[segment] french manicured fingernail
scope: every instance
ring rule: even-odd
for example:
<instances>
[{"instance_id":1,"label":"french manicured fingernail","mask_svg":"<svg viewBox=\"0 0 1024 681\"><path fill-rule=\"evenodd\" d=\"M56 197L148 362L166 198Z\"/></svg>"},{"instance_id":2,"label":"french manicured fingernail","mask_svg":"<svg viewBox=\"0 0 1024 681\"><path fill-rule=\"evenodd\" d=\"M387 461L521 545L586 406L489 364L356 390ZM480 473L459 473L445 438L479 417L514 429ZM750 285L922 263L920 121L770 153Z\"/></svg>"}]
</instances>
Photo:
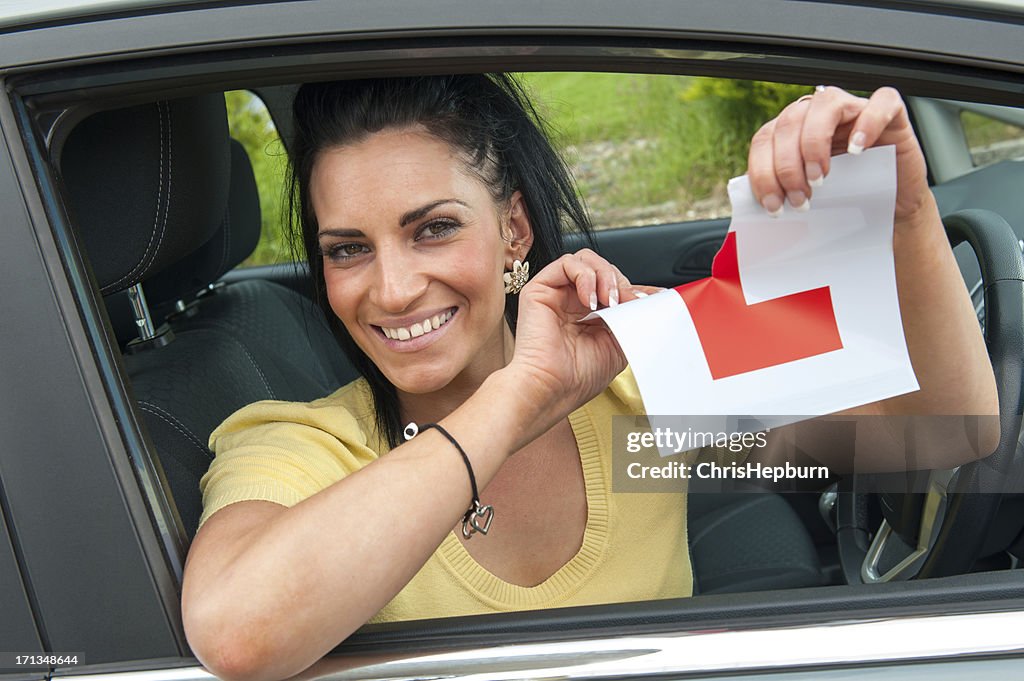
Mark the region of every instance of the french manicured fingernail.
<instances>
[{"instance_id":1,"label":"french manicured fingernail","mask_svg":"<svg viewBox=\"0 0 1024 681\"><path fill-rule=\"evenodd\" d=\"M589 303L591 311L596 311L597 309L598 301L596 292L592 292L589 299Z\"/></svg>"},{"instance_id":2,"label":"french manicured fingernail","mask_svg":"<svg viewBox=\"0 0 1024 681\"><path fill-rule=\"evenodd\" d=\"M609 306L613 307L619 305L619 292L617 288L613 288L609 294Z\"/></svg>"},{"instance_id":3,"label":"french manicured fingernail","mask_svg":"<svg viewBox=\"0 0 1024 681\"><path fill-rule=\"evenodd\" d=\"M771 217L778 218L783 212L783 202L781 198L774 194L769 194L762 199L762 205Z\"/></svg>"},{"instance_id":4,"label":"french manicured fingernail","mask_svg":"<svg viewBox=\"0 0 1024 681\"><path fill-rule=\"evenodd\" d=\"M849 142L847 151L851 154L859 154L864 150L864 146L866 142L866 137L865 133L858 131L852 135Z\"/></svg>"},{"instance_id":5,"label":"french manicured fingernail","mask_svg":"<svg viewBox=\"0 0 1024 681\"><path fill-rule=\"evenodd\" d=\"M641 298L648 297L648 294L642 291L637 291L636 290L635 295L637 298Z\"/></svg>"},{"instance_id":6,"label":"french manicured fingernail","mask_svg":"<svg viewBox=\"0 0 1024 681\"><path fill-rule=\"evenodd\" d=\"M812 161L805 164L805 174L808 184L813 188L819 187L824 183L824 178L822 168L820 164Z\"/></svg>"},{"instance_id":7,"label":"french manicured fingernail","mask_svg":"<svg viewBox=\"0 0 1024 681\"><path fill-rule=\"evenodd\" d=\"M792 208L796 211L801 212L806 212L810 207L810 202L806 195L801 191L793 191L786 194Z\"/></svg>"}]
</instances>

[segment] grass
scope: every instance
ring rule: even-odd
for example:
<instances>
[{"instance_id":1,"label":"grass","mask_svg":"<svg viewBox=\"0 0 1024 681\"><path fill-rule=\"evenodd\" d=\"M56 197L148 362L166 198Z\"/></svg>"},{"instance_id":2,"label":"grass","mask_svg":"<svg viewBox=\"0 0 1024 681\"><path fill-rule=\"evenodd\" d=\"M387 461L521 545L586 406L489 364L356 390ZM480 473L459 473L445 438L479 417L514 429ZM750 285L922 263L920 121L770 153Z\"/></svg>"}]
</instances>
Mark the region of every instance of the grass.
<instances>
[{"instance_id":1,"label":"grass","mask_svg":"<svg viewBox=\"0 0 1024 681\"><path fill-rule=\"evenodd\" d=\"M570 166L597 228L718 217L728 212L724 183L744 170L747 144L756 127L805 90L793 86L677 76L579 72L575 73L528 73L519 76L542 118L547 122L553 144L562 152ZM257 175L263 218L263 236L255 253L243 264L250 265L290 260L283 220L284 153L262 105L250 93L232 92L227 97L231 134L245 145Z\"/></svg>"},{"instance_id":2,"label":"grass","mask_svg":"<svg viewBox=\"0 0 1024 681\"><path fill-rule=\"evenodd\" d=\"M532 96L540 113L553 126L555 142L564 146L606 141L619 142L640 137L658 136L666 103L673 102L686 88L690 79L683 77L604 73L520 73L520 79Z\"/></svg>"},{"instance_id":3,"label":"grass","mask_svg":"<svg viewBox=\"0 0 1024 681\"><path fill-rule=\"evenodd\" d=\"M1024 138L1024 131L1019 127L969 111L962 111L961 119L969 146L973 148L988 146L994 143Z\"/></svg>"},{"instance_id":4,"label":"grass","mask_svg":"<svg viewBox=\"0 0 1024 681\"><path fill-rule=\"evenodd\" d=\"M553 141L573 168L580 190L598 228L651 220L650 208L676 203L688 199L675 142L683 96L690 83L689 77L596 73L535 73L520 75L540 113L550 124ZM668 212L677 212L669 205Z\"/></svg>"}]
</instances>

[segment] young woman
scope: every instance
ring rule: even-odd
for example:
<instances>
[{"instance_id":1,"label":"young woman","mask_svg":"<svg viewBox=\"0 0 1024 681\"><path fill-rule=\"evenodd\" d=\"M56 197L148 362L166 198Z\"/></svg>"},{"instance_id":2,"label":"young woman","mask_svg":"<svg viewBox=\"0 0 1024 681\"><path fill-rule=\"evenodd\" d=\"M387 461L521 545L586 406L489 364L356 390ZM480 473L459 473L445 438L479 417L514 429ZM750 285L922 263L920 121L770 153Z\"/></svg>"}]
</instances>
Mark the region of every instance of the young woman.
<instances>
[{"instance_id":1,"label":"young woman","mask_svg":"<svg viewBox=\"0 0 1024 681\"><path fill-rule=\"evenodd\" d=\"M511 78L472 75L345 82L303 86L295 100L294 193L312 276L338 337L365 377L312 404L261 402L235 413L210 438L218 456L203 481L205 511L186 566L183 599L184 624L193 650L211 671L226 679L277 679L303 670L366 622L684 596L692 589L685 528L685 495L610 495L610 417L643 410L620 349L603 325L576 323L589 310L630 300L645 292L590 249L562 256L562 229L590 229L568 173L535 123L533 109ZM996 414L995 382L978 326L926 181L924 161L899 94L884 87L865 100L829 86L796 101L754 135L748 170L755 195L769 213L803 207L828 174L832 153L896 144L898 177L894 243L899 293L907 340L921 391L861 408L862 413ZM404 442L401 428L410 421L422 432Z\"/></svg>"}]
</instances>

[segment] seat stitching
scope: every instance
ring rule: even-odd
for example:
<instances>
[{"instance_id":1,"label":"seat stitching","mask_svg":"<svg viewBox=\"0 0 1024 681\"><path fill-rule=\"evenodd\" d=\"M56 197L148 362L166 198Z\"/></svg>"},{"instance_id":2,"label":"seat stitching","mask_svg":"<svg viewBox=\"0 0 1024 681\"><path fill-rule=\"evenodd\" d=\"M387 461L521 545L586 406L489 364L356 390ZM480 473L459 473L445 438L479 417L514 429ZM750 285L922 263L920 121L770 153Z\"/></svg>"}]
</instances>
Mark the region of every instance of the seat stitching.
<instances>
[{"instance_id":1,"label":"seat stitching","mask_svg":"<svg viewBox=\"0 0 1024 681\"><path fill-rule=\"evenodd\" d=\"M189 441L200 449L207 457L212 459L209 449L201 443L198 437L172 415L154 404L142 401L138 402L140 409L156 416L169 424L184 435Z\"/></svg>"},{"instance_id":2,"label":"seat stitching","mask_svg":"<svg viewBox=\"0 0 1024 681\"><path fill-rule=\"evenodd\" d=\"M752 502L740 504L727 512L722 514L701 531L694 537L691 538L690 545L692 549L710 530L741 511L746 510L760 502L770 499L772 497L762 494L750 493L754 498Z\"/></svg>"},{"instance_id":3,"label":"seat stitching","mask_svg":"<svg viewBox=\"0 0 1024 681\"><path fill-rule=\"evenodd\" d=\"M159 145L158 184L158 193L152 230L145 252L133 269L115 282L105 287L104 291L115 290L120 284L131 279L139 272L143 270L151 264L162 244L169 211L171 176L171 162L170 121L169 106L165 101L157 102L157 111L160 141ZM157 233L157 226L160 216L161 200L163 196L164 174L164 149L166 143L168 161L167 182L167 197L164 203L164 217L159 240L154 250L153 243ZM166 134L164 119L165 108L167 117Z\"/></svg>"},{"instance_id":4,"label":"seat stitching","mask_svg":"<svg viewBox=\"0 0 1024 681\"><path fill-rule=\"evenodd\" d=\"M323 361L313 343L313 335L310 331L309 322L309 317L306 313L303 304L295 305L293 301L284 300L285 293L273 287L270 291L285 307L294 319L296 315L300 318L295 320L302 325L307 345L315 359L313 363L319 374L319 379L325 387L332 385L334 381L328 371L328 363Z\"/></svg>"},{"instance_id":5,"label":"seat stitching","mask_svg":"<svg viewBox=\"0 0 1024 681\"><path fill-rule=\"evenodd\" d=\"M277 399L276 394L270 386L268 380L260 367L244 344L228 334L224 335L239 346L245 354L259 375L267 391L272 399Z\"/></svg>"},{"instance_id":6,"label":"seat stitching","mask_svg":"<svg viewBox=\"0 0 1024 681\"><path fill-rule=\"evenodd\" d=\"M106 291L115 288L125 281L130 279L136 274L148 255L157 231L157 223L159 219L163 185L164 141L164 125L161 102L157 102L156 110L158 119L159 137L158 192L152 230L145 252L133 269L116 281L105 288Z\"/></svg>"},{"instance_id":7,"label":"seat stitching","mask_svg":"<svg viewBox=\"0 0 1024 681\"><path fill-rule=\"evenodd\" d=\"M169 103L165 101L162 103L167 122L167 152L168 160L167 183L167 190L166 197L164 201L164 216L162 221L160 234L158 242L152 253L146 268L150 267L155 261L160 250L165 236L169 215L169 209L172 195L173 177L173 122L169 108Z\"/></svg>"}]
</instances>

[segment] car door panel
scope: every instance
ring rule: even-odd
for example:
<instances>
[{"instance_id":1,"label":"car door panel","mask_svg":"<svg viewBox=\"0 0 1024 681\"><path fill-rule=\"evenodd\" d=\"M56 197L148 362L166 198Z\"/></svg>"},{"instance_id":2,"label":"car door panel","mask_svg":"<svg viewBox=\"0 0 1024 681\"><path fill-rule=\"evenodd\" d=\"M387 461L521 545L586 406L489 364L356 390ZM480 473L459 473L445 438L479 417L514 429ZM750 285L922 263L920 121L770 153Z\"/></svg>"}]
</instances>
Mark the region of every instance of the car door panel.
<instances>
[{"instance_id":1,"label":"car door panel","mask_svg":"<svg viewBox=\"0 0 1024 681\"><path fill-rule=\"evenodd\" d=\"M31 606L12 543L12 539L4 515L0 512L0 614L0 645L5 653L16 652L20 654L42 653L44 649L35 624ZM31 673L26 670L20 670L15 667L7 668L3 665L11 664L10 660L0 659L0 680L5 681L26 680L45 677L43 673ZM3 501L2 481L0 481L0 501ZM0 511L5 504L0 503Z\"/></svg>"},{"instance_id":2,"label":"car door panel","mask_svg":"<svg viewBox=\"0 0 1024 681\"><path fill-rule=\"evenodd\" d=\"M105 397L96 358L88 344L58 249L69 245L67 232L62 243L54 238L32 181L18 182L32 176L8 100L0 100L0 287L7 294L0 297L0 386L0 456L7 528L18 540L20 567L29 574L36 612L48 651L89 653L91 663L180 654L173 626L178 606L168 612L158 593L159 568L166 569L166 559L145 555L143 548L154 531L128 457L109 448L117 442L116 428L102 423ZM142 514L132 516L131 504Z\"/></svg>"},{"instance_id":3,"label":"car door panel","mask_svg":"<svg viewBox=\"0 0 1024 681\"><path fill-rule=\"evenodd\" d=\"M729 219L712 220L601 230L596 233L598 251L616 265L631 282L654 286L671 287L710 276L712 259L722 244L729 225ZM579 238L570 238L569 243L573 249L581 247Z\"/></svg>"}]
</instances>

